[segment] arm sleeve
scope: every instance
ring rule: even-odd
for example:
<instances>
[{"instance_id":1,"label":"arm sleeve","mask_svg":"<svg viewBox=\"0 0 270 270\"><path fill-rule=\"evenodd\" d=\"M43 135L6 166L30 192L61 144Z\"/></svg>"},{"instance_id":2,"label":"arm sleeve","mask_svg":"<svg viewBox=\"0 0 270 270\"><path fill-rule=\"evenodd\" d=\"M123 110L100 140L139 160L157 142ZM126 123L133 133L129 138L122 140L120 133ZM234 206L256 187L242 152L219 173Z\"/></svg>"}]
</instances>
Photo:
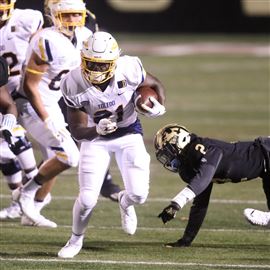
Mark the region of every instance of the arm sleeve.
<instances>
[{"instance_id":1,"label":"arm sleeve","mask_svg":"<svg viewBox=\"0 0 270 270\"><path fill-rule=\"evenodd\" d=\"M197 173L193 179L190 182L188 186L195 194L196 196L200 194L208 187L214 176L218 166L221 160L223 155L221 150L217 148L212 148L207 151L206 155L202 158L200 166Z\"/></svg>"},{"instance_id":2,"label":"arm sleeve","mask_svg":"<svg viewBox=\"0 0 270 270\"><path fill-rule=\"evenodd\" d=\"M190 201L200 194L208 187L212 180L222 156L222 151L218 149L213 149L206 153L209 155L205 155L202 159L199 167L196 174L191 180L187 187L185 188L175 196L171 201L175 202L182 208Z\"/></svg>"},{"instance_id":3,"label":"arm sleeve","mask_svg":"<svg viewBox=\"0 0 270 270\"><path fill-rule=\"evenodd\" d=\"M212 189L213 183L210 183L206 189L198 196L194 199L193 204L190 210L189 216L189 220L185 230L184 233L182 240L190 245L198 233L206 215L209 203L211 193Z\"/></svg>"},{"instance_id":4,"label":"arm sleeve","mask_svg":"<svg viewBox=\"0 0 270 270\"><path fill-rule=\"evenodd\" d=\"M266 196L267 204L268 209L270 210L270 173L266 175L262 178L263 188L264 192Z\"/></svg>"}]
</instances>

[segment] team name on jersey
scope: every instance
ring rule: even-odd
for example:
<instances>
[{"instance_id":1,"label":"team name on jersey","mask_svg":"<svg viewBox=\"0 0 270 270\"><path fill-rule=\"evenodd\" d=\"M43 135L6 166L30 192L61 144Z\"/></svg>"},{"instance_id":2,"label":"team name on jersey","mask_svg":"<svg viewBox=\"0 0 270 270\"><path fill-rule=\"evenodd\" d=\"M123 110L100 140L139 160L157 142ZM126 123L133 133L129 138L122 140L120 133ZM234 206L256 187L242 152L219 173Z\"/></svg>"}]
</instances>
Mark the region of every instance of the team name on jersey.
<instances>
[{"instance_id":1,"label":"team name on jersey","mask_svg":"<svg viewBox=\"0 0 270 270\"><path fill-rule=\"evenodd\" d=\"M115 101L111 101L109 102L98 104L98 108L101 109L110 108L108 107L113 107L115 105Z\"/></svg>"}]
</instances>

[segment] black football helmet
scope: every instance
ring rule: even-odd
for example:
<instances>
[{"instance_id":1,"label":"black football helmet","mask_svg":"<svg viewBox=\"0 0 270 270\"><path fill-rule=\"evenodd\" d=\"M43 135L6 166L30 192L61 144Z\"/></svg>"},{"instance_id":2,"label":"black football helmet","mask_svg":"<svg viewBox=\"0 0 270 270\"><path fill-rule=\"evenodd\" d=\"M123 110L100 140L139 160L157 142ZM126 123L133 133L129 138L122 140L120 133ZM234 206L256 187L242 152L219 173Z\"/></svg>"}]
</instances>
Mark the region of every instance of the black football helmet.
<instances>
[{"instance_id":1,"label":"black football helmet","mask_svg":"<svg viewBox=\"0 0 270 270\"><path fill-rule=\"evenodd\" d=\"M178 172L179 167L180 163L178 156L184 148L190 141L190 132L184 127L177 124L169 124L158 130L155 136L154 141L155 152L157 160L162 163L165 168L173 172Z\"/></svg>"}]
</instances>

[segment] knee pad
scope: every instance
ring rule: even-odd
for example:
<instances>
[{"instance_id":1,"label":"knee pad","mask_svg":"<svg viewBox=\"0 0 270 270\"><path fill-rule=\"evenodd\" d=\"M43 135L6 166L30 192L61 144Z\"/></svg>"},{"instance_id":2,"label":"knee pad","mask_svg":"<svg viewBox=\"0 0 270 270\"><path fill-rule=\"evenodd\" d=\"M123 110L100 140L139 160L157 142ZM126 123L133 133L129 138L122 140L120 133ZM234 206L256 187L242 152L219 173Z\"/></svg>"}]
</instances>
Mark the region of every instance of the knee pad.
<instances>
[{"instance_id":1,"label":"knee pad","mask_svg":"<svg viewBox=\"0 0 270 270\"><path fill-rule=\"evenodd\" d=\"M82 208L83 207L84 209L88 209L92 210L95 206L97 202L99 194L94 194L94 192L89 190L81 190L79 196L79 202Z\"/></svg>"},{"instance_id":2,"label":"knee pad","mask_svg":"<svg viewBox=\"0 0 270 270\"><path fill-rule=\"evenodd\" d=\"M16 136L17 140L14 145L12 145L11 144L10 149L16 156L29 149L32 148L32 145L30 141L25 137L17 137Z\"/></svg>"}]
</instances>

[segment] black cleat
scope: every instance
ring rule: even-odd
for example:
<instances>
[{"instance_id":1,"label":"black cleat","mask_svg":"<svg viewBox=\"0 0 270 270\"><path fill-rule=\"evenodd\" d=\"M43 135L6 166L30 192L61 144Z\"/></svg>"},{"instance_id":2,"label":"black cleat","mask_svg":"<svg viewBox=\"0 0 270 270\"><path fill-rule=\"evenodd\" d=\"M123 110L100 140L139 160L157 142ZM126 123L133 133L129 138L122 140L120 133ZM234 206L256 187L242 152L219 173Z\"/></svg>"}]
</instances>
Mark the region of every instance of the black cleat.
<instances>
[{"instance_id":1,"label":"black cleat","mask_svg":"<svg viewBox=\"0 0 270 270\"><path fill-rule=\"evenodd\" d=\"M118 202L118 194L121 190L121 188L117 185L112 182L112 178L108 171L107 173L104 180L103 185L102 185L100 193L103 197L108 198L113 201L116 202Z\"/></svg>"},{"instance_id":2,"label":"black cleat","mask_svg":"<svg viewBox=\"0 0 270 270\"><path fill-rule=\"evenodd\" d=\"M181 239L176 242L168 243L164 245L165 247L170 248L178 248L191 246L189 245L191 244L184 241Z\"/></svg>"}]
</instances>

